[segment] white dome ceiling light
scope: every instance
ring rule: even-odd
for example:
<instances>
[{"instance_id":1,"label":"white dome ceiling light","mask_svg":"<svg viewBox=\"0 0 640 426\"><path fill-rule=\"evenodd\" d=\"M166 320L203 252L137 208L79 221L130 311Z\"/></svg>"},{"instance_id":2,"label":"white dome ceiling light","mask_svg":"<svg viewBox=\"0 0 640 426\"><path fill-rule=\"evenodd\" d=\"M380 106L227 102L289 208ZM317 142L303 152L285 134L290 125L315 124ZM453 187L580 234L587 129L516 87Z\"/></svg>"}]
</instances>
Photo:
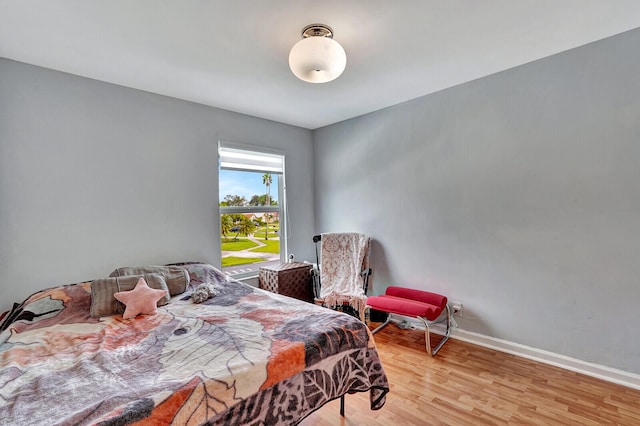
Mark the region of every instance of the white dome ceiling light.
<instances>
[{"instance_id":1,"label":"white dome ceiling light","mask_svg":"<svg viewBox=\"0 0 640 426\"><path fill-rule=\"evenodd\" d=\"M321 24L313 24L305 27L302 31L302 35L303 39L297 42L291 50L289 57L289 65L294 75L304 81L312 83L323 83L331 81L340 76L346 67L346 54L343 48L337 41L333 40L333 30L328 26Z\"/></svg>"}]
</instances>

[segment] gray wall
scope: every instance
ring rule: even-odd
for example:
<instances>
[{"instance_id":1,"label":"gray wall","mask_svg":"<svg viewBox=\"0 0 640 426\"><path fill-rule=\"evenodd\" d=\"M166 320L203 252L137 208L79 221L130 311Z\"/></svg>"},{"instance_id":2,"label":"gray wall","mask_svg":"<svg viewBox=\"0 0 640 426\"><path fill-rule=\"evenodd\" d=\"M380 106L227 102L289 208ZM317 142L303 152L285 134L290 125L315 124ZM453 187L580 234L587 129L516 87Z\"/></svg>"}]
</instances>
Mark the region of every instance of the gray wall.
<instances>
[{"instance_id":1,"label":"gray wall","mask_svg":"<svg viewBox=\"0 0 640 426\"><path fill-rule=\"evenodd\" d=\"M314 220L312 178L312 133L307 130L10 61L0 58L0 313L40 288L106 276L118 266L194 260L220 264L218 213L217 143L219 139L285 150L292 235L288 247L299 258L311 258Z\"/></svg>"},{"instance_id":2,"label":"gray wall","mask_svg":"<svg viewBox=\"0 0 640 426\"><path fill-rule=\"evenodd\" d=\"M391 283L444 293L465 306L458 323L464 329L640 374L640 341L638 332L640 296L640 53L640 29L627 33L361 117L318 130L314 134L316 232L353 230L368 233L375 239L372 254L374 273L373 293L381 293Z\"/></svg>"}]
</instances>

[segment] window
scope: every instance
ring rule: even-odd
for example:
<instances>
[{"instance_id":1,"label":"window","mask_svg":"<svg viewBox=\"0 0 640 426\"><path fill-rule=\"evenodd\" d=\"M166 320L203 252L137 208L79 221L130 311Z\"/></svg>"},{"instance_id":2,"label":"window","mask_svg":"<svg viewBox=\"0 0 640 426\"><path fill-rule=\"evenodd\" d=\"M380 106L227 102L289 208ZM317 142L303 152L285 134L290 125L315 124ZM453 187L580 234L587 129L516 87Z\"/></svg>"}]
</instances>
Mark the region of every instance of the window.
<instances>
[{"instance_id":1,"label":"window","mask_svg":"<svg viewBox=\"0 0 640 426\"><path fill-rule=\"evenodd\" d=\"M279 263L284 261L286 253L286 235L284 167L284 155L273 152L262 151L256 147L247 148L234 144L219 142L219 194L222 271L237 278L255 275L259 267L271 263Z\"/></svg>"}]
</instances>

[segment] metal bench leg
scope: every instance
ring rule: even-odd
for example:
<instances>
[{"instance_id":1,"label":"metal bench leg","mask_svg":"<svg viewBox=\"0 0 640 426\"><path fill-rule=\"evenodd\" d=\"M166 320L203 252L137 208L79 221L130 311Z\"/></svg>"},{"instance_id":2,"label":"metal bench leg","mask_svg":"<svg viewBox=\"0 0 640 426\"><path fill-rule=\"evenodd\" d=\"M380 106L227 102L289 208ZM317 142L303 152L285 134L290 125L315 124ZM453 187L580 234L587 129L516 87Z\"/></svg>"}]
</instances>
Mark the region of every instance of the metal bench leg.
<instances>
[{"instance_id":1,"label":"metal bench leg","mask_svg":"<svg viewBox=\"0 0 640 426\"><path fill-rule=\"evenodd\" d=\"M438 344L432 351L430 341L430 331L428 321L421 317L417 318L421 319L425 326L425 338L426 350L431 356L435 356L442 347L450 337L451 327L451 317L450 310L448 304L446 306L446 330L445 335Z\"/></svg>"},{"instance_id":2,"label":"metal bench leg","mask_svg":"<svg viewBox=\"0 0 640 426\"><path fill-rule=\"evenodd\" d=\"M391 322L391 314L388 314L387 319L384 323L380 325L370 332L373 334L377 333L379 331L386 326Z\"/></svg>"}]
</instances>

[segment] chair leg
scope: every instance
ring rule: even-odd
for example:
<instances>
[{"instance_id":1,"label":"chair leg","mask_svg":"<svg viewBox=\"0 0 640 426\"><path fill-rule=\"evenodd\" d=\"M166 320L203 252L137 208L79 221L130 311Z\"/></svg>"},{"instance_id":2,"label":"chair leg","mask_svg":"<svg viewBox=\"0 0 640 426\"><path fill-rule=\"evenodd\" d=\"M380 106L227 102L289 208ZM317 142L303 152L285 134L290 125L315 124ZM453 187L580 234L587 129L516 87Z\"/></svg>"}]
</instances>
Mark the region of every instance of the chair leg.
<instances>
[{"instance_id":1,"label":"chair leg","mask_svg":"<svg viewBox=\"0 0 640 426\"><path fill-rule=\"evenodd\" d=\"M430 341L430 331L428 321L421 317L417 317L422 320L425 326L425 343L427 352L434 357L450 337L451 327L451 318L450 309L447 303L446 308L446 330L445 335L438 344L432 351Z\"/></svg>"},{"instance_id":2,"label":"chair leg","mask_svg":"<svg viewBox=\"0 0 640 426\"><path fill-rule=\"evenodd\" d=\"M391 322L391 316L392 315L388 314L386 321L377 327L373 330L370 332L373 334L377 333L379 331L386 326Z\"/></svg>"}]
</instances>

